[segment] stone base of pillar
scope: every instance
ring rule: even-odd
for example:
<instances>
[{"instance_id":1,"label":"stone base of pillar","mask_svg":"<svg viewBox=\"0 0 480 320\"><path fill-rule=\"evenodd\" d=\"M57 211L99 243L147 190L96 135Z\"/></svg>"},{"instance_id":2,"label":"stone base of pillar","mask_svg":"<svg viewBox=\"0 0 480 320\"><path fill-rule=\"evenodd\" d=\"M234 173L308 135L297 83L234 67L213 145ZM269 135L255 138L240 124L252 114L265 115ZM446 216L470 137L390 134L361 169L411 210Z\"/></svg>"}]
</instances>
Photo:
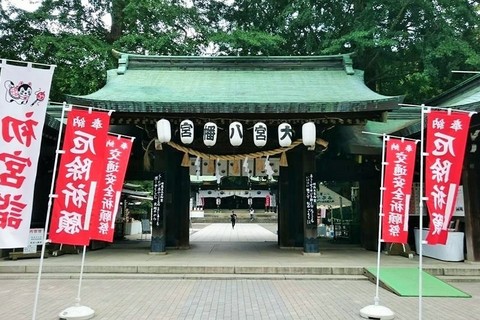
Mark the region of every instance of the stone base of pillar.
<instances>
[{"instance_id":1,"label":"stone base of pillar","mask_svg":"<svg viewBox=\"0 0 480 320\"><path fill-rule=\"evenodd\" d=\"M305 256L321 256L321 253L319 252L315 253L311 253L303 252L302 254Z\"/></svg>"},{"instance_id":2,"label":"stone base of pillar","mask_svg":"<svg viewBox=\"0 0 480 320\"><path fill-rule=\"evenodd\" d=\"M151 253L159 253L166 252L165 237L161 236L162 237L153 237L152 235L151 242Z\"/></svg>"},{"instance_id":3,"label":"stone base of pillar","mask_svg":"<svg viewBox=\"0 0 480 320\"><path fill-rule=\"evenodd\" d=\"M320 252L319 247L319 242L318 238L304 238L304 253L318 253Z\"/></svg>"}]
</instances>

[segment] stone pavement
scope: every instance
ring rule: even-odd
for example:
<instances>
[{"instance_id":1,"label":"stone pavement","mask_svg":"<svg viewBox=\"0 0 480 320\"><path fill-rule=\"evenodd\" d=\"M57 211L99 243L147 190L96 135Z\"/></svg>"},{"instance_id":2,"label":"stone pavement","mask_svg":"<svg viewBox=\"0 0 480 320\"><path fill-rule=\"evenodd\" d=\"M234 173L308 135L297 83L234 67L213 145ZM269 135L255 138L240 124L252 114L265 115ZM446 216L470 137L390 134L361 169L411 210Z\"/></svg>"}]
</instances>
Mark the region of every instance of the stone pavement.
<instances>
[{"instance_id":1,"label":"stone pavement","mask_svg":"<svg viewBox=\"0 0 480 320\"><path fill-rule=\"evenodd\" d=\"M377 254L352 245L321 241L321 255L303 255L301 250L284 250L277 248L276 224L238 223L234 230L229 223L221 224L194 224L191 233L191 248L187 250L168 249L165 255L149 254L149 242L139 235L131 235L129 240L118 242L106 248L87 252L82 283L81 302L97 311L94 319L360 319L359 310L373 302L376 287L363 276L363 268L376 266ZM480 264L464 262L446 262L423 257L423 269L449 281L457 288L471 294L473 298L422 298L422 319L480 319L480 283L475 281L480 277ZM66 308L74 305L78 289L82 254L67 254L63 256L44 258L36 319L58 319L58 314ZM31 319L40 259L0 260L0 319ZM380 288L380 302L394 311L397 319L419 319L418 298L399 297ZM381 253L381 266L418 267L418 256L411 259L400 256L389 256Z\"/></svg>"},{"instance_id":2,"label":"stone pavement","mask_svg":"<svg viewBox=\"0 0 480 320\"><path fill-rule=\"evenodd\" d=\"M97 279L87 278L82 281L81 304L96 310L94 320L156 320L225 319L254 320L273 319L302 320L309 319L322 320L335 319L339 320L362 319L359 314L360 309L373 303L375 292L375 284L365 280L323 280L207 279L173 279L159 278L125 279L120 277L112 279ZM479 319L480 311L480 283L460 282L454 286L471 294L473 298L422 298L422 319L448 320ZM78 280L47 278L41 281L36 320L49 320L58 319L60 312L74 305L78 289ZM13 280L1 279L0 284L0 296L3 302L0 306L0 319L32 320L34 295L36 284L35 279L23 279ZM411 320L419 318L418 298L399 297L390 292L380 289L379 294L381 305L388 307L396 314L395 319Z\"/></svg>"},{"instance_id":3,"label":"stone pavement","mask_svg":"<svg viewBox=\"0 0 480 320\"><path fill-rule=\"evenodd\" d=\"M128 275L174 275L178 277L237 277L264 276L286 278L296 277L301 278L312 278L330 276L362 276L365 267L376 267L378 253L365 250L356 245L344 244L329 240L323 240L320 245L320 255L304 255L302 249L280 249L277 243L276 224L239 223L233 230L228 222L215 224L195 224L191 231L190 249L185 250L167 249L167 254L150 254L150 241L139 235L128 236L130 240L116 242L105 248L87 252L84 269L85 274L115 274L122 273ZM423 257L423 269L435 275L444 276L480 277L480 263L449 262ZM66 254L56 257L44 259L42 274L71 274L74 278L80 271L82 254ZM0 260L0 276L14 272L18 276L38 273L40 259ZM381 253L381 266L418 267L418 255L411 259L401 256L391 256Z\"/></svg>"}]
</instances>

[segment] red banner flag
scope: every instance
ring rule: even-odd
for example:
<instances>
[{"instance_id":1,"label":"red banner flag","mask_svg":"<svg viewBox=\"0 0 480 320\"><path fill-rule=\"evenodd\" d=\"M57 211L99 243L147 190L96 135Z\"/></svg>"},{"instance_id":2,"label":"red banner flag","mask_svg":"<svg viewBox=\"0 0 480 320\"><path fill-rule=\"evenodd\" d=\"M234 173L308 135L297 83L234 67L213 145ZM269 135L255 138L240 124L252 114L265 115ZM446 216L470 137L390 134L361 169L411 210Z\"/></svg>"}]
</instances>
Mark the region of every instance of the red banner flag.
<instances>
[{"instance_id":1,"label":"red banner flag","mask_svg":"<svg viewBox=\"0 0 480 320\"><path fill-rule=\"evenodd\" d=\"M100 182L93 208L92 213L90 238L109 242L113 242L116 213L117 213L124 180L130 156L133 138L127 138L117 135L109 134L106 144L106 152L105 156L106 160L104 164L103 180Z\"/></svg>"},{"instance_id":2,"label":"red banner flag","mask_svg":"<svg viewBox=\"0 0 480 320\"><path fill-rule=\"evenodd\" d=\"M457 193L460 181L466 143L470 121L470 114L463 112L457 112L449 110L432 110L427 118L426 141L425 194L427 198L426 202L430 219L429 230L426 240L428 244L445 244L447 240L448 230L448 226L455 208Z\"/></svg>"},{"instance_id":3,"label":"red banner flag","mask_svg":"<svg viewBox=\"0 0 480 320\"><path fill-rule=\"evenodd\" d=\"M384 214L382 224L382 238L384 242L403 243L407 243L408 237L408 223L410 203L414 169L415 165L416 145L416 141L389 137L386 143L386 154L385 158L386 164L384 170L384 185L382 206Z\"/></svg>"},{"instance_id":4,"label":"red banner flag","mask_svg":"<svg viewBox=\"0 0 480 320\"><path fill-rule=\"evenodd\" d=\"M56 183L56 198L54 202L49 231L49 237L52 242L73 245L88 245L90 238L90 222L92 209L97 186L103 176L103 165L105 157L105 148L110 118L110 113L88 110L73 109L69 114L65 133L63 149L65 153L63 154L58 171L58 177Z\"/></svg>"}]
</instances>

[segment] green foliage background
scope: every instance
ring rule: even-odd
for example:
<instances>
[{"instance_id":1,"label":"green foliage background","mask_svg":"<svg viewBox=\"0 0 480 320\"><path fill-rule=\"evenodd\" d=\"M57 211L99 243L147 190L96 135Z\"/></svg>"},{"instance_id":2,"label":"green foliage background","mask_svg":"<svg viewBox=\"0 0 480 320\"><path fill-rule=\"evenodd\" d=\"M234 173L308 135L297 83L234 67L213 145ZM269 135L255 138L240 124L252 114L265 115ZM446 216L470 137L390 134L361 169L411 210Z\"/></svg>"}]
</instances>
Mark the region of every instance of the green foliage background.
<instances>
[{"instance_id":1,"label":"green foliage background","mask_svg":"<svg viewBox=\"0 0 480 320\"><path fill-rule=\"evenodd\" d=\"M80 0L44 0L36 11L30 12L10 7L2 1L0 17L0 58L30 61L57 65L50 97L52 101L62 102L65 94L88 94L102 87L106 80L106 69L116 68L116 62L111 52L112 48L122 52L161 55L325 55L354 52L355 67L364 70L366 83L372 89L384 95L406 95L405 102L420 104L465 79L465 75L453 74L453 70L480 70L479 2L467 0L239 0L232 1L206 0L91 0L86 4ZM111 17L111 23L104 23L104 17Z\"/></svg>"}]
</instances>

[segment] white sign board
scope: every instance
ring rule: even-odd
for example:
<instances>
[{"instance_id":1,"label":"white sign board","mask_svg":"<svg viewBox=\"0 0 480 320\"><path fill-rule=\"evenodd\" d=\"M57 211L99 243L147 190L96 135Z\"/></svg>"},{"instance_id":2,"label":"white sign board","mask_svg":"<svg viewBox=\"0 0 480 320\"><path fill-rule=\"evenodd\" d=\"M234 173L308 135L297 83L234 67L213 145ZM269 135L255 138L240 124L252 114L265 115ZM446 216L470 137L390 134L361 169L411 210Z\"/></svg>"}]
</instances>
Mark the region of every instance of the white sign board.
<instances>
[{"instance_id":1,"label":"white sign board","mask_svg":"<svg viewBox=\"0 0 480 320\"><path fill-rule=\"evenodd\" d=\"M461 217L465 216L464 198L463 187L461 184L458 189L457 199L455 209L453 216L460 217L461 215Z\"/></svg>"},{"instance_id":2,"label":"white sign board","mask_svg":"<svg viewBox=\"0 0 480 320\"><path fill-rule=\"evenodd\" d=\"M44 229L42 228L34 228L29 230L28 246L23 249L23 253L36 253L37 251L37 246L43 244L44 234Z\"/></svg>"}]
</instances>

